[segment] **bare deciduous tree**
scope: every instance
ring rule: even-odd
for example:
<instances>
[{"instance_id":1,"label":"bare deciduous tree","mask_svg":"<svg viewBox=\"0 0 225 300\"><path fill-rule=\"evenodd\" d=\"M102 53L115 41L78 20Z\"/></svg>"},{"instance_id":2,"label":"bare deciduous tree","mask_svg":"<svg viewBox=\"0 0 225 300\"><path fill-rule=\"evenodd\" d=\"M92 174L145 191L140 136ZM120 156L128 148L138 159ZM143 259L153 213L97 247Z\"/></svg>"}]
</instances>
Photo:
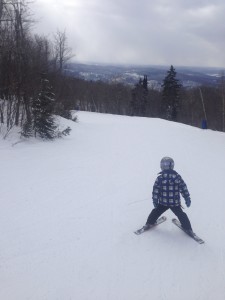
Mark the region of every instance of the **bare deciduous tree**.
<instances>
[{"instance_id":1,"label":"bare deciduous tree","mask_svg":"<svg viewBox=\"0 0 225 300\"><path fill-rule=\"evenodd\" d=\"M60 73L62 73L64 67L66 62L68 62L74 55L72 52L72 47L71 49L68 45L66 33L65 29L63 32L58 30L54 36L54 41L55 59L55 63Z\"/></svg>"}]
</instances>

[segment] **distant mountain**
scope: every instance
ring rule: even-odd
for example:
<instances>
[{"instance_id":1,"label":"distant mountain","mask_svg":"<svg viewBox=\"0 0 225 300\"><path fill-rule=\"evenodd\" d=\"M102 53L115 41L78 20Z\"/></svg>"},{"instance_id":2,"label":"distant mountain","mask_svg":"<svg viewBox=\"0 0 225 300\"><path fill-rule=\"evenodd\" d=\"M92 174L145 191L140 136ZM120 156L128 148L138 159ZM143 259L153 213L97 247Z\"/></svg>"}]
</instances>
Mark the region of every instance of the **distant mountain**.
<instances>
[{"instance_id":1,"label":"distant mountain","mask_svg":"<svg viewBox=\"0 0 225 300\"><path fill-rule=\"evenodd\" d=\"M110 82L115 82L132 85L136 84L143 75L148 75L148 85L156 89L160 88L162 82L165 77L168 70L170 66L142 66L114 65L94 64L90 64L72 63L67 65L65 72L68 75L86 80ZM217 85L221 76L223 69L215 68L191 67L178 67L174 66L177 72L177 78L182 82L183 86L188 87L192 87L202 85L208 85L213 86Z\"/></svg>"}]
</instances>

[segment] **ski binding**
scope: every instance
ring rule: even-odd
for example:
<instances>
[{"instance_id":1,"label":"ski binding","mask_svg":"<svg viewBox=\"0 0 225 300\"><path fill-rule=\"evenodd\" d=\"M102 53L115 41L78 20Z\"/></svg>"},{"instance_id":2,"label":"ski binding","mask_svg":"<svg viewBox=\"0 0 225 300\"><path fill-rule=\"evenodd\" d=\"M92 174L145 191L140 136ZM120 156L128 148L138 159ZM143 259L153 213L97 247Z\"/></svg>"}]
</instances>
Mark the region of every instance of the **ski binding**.
<instances>
[{"instance_id":1,"label":"ski binding","mask_svg":"<svg viewBox=\"0 0 225 300\"><path fill-rule=\"evenodd\" d=\"M184 232L193 239L200 244L202 244L205 242L193 232L189 232L182 228L181 224L180 223L177 219L173 218L172 221L172 222Z\"/></svg>"},{"instance_id":2,"label":"ski binding","mask_svg":"<svg viewBox=\"0 0 225 300\"><path fill-rule=\"evenodd\" d=\"M147 228L146 229L144 225L143 227L139 229L134 232L136 235L139 235L146 231L147 231L164 222L165 222L167 218L164 216L160 217L156 222L156 223Z\"/></svg>"}]
</instances>

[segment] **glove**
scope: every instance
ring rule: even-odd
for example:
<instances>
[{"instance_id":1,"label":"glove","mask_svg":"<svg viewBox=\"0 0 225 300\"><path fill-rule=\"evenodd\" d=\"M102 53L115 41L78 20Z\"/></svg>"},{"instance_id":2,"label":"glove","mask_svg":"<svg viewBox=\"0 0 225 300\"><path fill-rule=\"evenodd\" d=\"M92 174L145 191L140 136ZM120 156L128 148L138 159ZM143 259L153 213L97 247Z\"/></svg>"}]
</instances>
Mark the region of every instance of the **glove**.
<instances>
[{"instance_id":1,"label":"glove","mask_svg":"<svg viewBox=\"0 0 225 300\"><path fill-rule=\"evenodd\" d=\"M190 198L186 198L185 201L187 207L190 207L191 205L191 199Z\"/></svg>"}]
</instances>

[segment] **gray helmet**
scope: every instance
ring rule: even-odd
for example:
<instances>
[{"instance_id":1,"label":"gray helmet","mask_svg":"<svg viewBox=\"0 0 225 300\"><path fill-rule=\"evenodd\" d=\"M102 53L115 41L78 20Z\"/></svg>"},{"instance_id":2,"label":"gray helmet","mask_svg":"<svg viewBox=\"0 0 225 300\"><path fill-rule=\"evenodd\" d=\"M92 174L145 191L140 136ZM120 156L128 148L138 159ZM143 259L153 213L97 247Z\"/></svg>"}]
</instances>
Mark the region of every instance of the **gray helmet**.
<instances>
[{"instance_id":1,"label":"gray helmet","mask_svg":"<svg viewBox=\"0 0 225 300\"><path fill-rule=\"evenodd\" d=\"M174 160L172 158L168 157L163 157L160 163L160 166L162 171L167 170L173 170L174 168Z\"/></svg>"}]
</instances>

